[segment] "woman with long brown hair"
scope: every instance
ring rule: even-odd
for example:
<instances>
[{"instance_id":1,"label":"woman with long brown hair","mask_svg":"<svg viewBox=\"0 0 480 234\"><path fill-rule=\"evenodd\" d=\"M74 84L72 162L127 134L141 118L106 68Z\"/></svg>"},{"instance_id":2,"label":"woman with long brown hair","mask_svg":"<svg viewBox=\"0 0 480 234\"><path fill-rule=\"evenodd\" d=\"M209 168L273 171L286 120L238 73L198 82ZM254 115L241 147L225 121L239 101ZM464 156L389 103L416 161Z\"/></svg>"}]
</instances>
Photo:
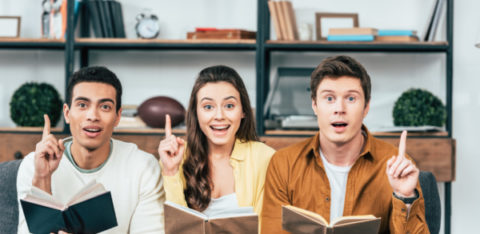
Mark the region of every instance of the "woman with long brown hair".
<instances>
[{"instance_id":1,"label":"woman with long brown hair","mask_svg":"<svg viewBox=\"0 0 480 234\"><path fill-rule=\"evenodd\" d=\"M258 215L261 211L263 199L263 188L267 167L274 150L259 141L255 132L254 119L247 91L241 78L235 70L226 66L213 66L204 69L200 72L192 90L186 118L187 134L187 144L180 138L172 135L168 115L166 126L166 138L161 141L158 149L160 156L160 162L163 168L164 184L167 200L195 209L209 215L222 210L248 206L252 206Z\"/></svg>"}]
</instances>

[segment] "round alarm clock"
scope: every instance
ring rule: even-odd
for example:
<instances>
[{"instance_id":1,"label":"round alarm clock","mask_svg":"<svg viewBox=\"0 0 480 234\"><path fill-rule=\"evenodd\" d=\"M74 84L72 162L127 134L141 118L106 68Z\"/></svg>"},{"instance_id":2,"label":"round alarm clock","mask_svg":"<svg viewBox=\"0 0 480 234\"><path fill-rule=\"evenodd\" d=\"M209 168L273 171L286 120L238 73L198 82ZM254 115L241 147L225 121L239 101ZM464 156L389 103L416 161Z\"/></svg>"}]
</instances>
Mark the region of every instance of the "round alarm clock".
<instances>
[{"instance_id":1,"label":"round alarm clock","mask_svg":"<svg viewBox=\"0 0 480 234\"><path fill-rule=\"evenodd\" d=\"M140 38L149 39L153 39L157 37L158 37L160 31L159 27L160 28L157 16L153 14L141 13L135 18L137 19L137 23L135 27L136 32L138 37Z\"/></svg>"}]
</instances>

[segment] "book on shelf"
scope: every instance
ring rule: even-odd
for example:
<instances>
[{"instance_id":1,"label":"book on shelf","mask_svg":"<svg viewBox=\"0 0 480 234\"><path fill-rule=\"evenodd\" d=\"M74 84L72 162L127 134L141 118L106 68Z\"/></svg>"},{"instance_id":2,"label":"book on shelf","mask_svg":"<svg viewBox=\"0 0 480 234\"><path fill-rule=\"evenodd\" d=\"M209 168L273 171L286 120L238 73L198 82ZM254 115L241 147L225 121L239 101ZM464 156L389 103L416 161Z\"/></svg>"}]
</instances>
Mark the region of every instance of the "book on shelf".
<instances>
[{"instance_id":1,"label":"book on shelf","mask_svg":"<svg viewBox=\"0 0 480 234\"><path fill-rule=\"evenodd\" d=\"M227 39L225 40L232 39L256 39L256 32L238 29L224 29L208 28L208 30L204 28L196 29L196 31L194 32L187 32L187 39Z\"/></svg>"},{"instance_id":2,"label":"book on shelf","mask_svg":"<svg viewBox=\"0 0 480 234\"><path fill-rule=\"evenodd\" d=\"M354 41L363 42L374 41L375 37L374 35L328 35L327 38L328 41L336 41L341 42Z\"/></svg>"},{"instance_id":3,"label":"book on shelf","mask_svg":"<svg viewBox=\"0 0 480 234\"><path fill-rule=\"evenodd\" d=\"M416 36L377 36L376 38L375 36L375 41L392 42L418 42L419 40L420 39Z\"/></svg>"},{"instance_id":4,"label":"book on shelf","mask_svg":"<svg viewBox=\"0 0 480 234\"><path fill-rule=\"evenodd\" d=\"M165 234L178 234L201 233L209 234L218 233L258 233L258 215L254 213L252 207L241 207L233 211L232 210L210 217L200 212L177 204L169 201L164 202L165 222Z\"/></svg>"},{"instance_id":5,"label":"book on shelf","mask_svg":"<svg viewBox=\"0 0 480 234\"><path fill-rule=\"evenodd\" d=\"M285 25L285 31L287 32L287 36L286 39L289 40L298 40L298 30L297 28L295 16L292 4L290 1L280 1L276 4L280 4L280 8L283 12L282 16L284 17Z\"/></svg>"},{"instance_id":6,"label":"book on shelf","mask_svg":"<svg viewBox=\"0 0 480 234\"><path fill-rule=\"evenodd\" d=\"M280 26L280 21L279 17L280 17L278 6L275 2L270 0L269 2L268 0L268 6L271 18L271 21L274 26L276 36L277 40L284 40L285 37L284 37L281 25Z\"/></svg>"},{"instance_id":7,"label":"book on shelf","mask_svg":"<svg viewBox=\"0 0 480 234\"><path fill-rule=\"evenodd\" d=\"M440 19L440 17L442 14L442 9L446 2L445 0L436 0L436 1L426 32L424 37L424 41L433 41L436 33Z\"/></svg>"},{"instance_id":8,"label":"book on shelf","mask_svg":"<svg viewBox=\"0 0 480 234\"><path fill-rule=\"evenodd\" d=\"M378 30L378 36L417 36L417 31L415 30L399 30L385 29L382 29Z\"/></svg>"},{"instance_id":9,"label":"book on shelf","mask_svg":"<svg viewBox=\"0 0 480 234\"><path fill-rule=\"evenodd\" d=\"M289 34L287 30L287 24L286 20L287 20L285 13L284 9L283 11L283 6L281 5L279 1L273 1L274 5L276 5L277 13L279 17L279 24L281 29L279 30L281 31L283 36L282 39L285 40L290 40L288 34Z\"/></svg>"},{"instance_id":10,"label":"book on shelf","mask_svg":"<svg viewBox=\"0 0 480 234\"><path fill-rule=\"evenodd\" d=\"M122 6L119 2L115 1L111 1L110 4L110 12L112 13L113 17L112 22L113 20L113 28L114 36L117 38L126 38L126 34L125 32L123 15Z\"/></svg>"},{"instance_id":11,"label":"book on shelf","mask_svg":"<svg viewBox=\"0 0 480 234\"><path fill-rule=\"evenodd\" d=\"M282 206L282 228L287 231L294 233L305 233L346 234L377 234L380 227L381 219L372 215L352 216L347 216L341 217L329 223L321 215L298 207L288 205L286 206Z\"/></svg>"},{"instance_id":12,"label":"book on shelf","mask_svg":"<svg viewBox=\"0 0 480 234\"><path fill-rule=\"evenodd\" d=\"M373 28L353 27L351 28L330 28L328 34L329 35L376 35L378 31L377 29Z\"/></svg>"},{"instance_id":13,"label":"book on shelf","mask_svg":"<svg viewBox=\"0 0 480 234\"><path fill-rule=\"evenodd\" d=\"M82 16L87 18L87 22L90 24L95 37L100 38L126 38L123 17L122 8L121 3L114 0L86 0L86 8ZM88 33L82 32L81 35L88 35ZM90 31L89 27L85 27L89 29Z\"/></svg>"},{"instance_id":14,"label":"book on shelf","mask_svg":"<svg viewBox=\"0 0 480 234\"><path fill-rule=\"evenodd\" d=\"M69 202L63 204L53 199L52 197L39 192L29 194L24 198L19 200L27 223L28 228L31 233L55 233L60 230L70 233L97 233L111 228L117 226L117 221L112 200L111 193L105 189L102 184L92 181L72 197Z\"/></svg>"}]
</instances>

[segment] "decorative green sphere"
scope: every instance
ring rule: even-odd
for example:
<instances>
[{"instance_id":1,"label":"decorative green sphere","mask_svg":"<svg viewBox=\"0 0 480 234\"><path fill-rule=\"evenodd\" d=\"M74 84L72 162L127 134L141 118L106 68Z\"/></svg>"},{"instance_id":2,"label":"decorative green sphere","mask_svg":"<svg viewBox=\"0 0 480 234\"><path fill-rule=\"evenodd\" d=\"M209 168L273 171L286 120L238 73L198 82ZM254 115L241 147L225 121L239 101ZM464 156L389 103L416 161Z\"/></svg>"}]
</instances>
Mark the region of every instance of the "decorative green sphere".
<instances>
[{"instance_id":1,"label":"decorative green sphere","mask_svg":"<svg viewBox=\"0 0 480 234\"><path fill-rule=\"evenodd\" d=\"M63 103L58 92L52 85L45 83L27 82L18 88L13 95L10 102L10 118L19 126L44 126L44 120L43 115L47 114L51 121L52 126L56 125L60 119L62 111L62 107Z\"/></svg>"},{"instance_id":2,"label":"decorative green sphere","mask_svg":"<svg viewBox=\"0 0 480 234\"><path fill-rule=\"evenodd\" d=\"M396 101L393 110L394 126L424 126L426 125L442 127L446 121L446 109L440 99L427 90L419 89L413 89L413 88L404 92Z\"/></svg>"}]
</instances>

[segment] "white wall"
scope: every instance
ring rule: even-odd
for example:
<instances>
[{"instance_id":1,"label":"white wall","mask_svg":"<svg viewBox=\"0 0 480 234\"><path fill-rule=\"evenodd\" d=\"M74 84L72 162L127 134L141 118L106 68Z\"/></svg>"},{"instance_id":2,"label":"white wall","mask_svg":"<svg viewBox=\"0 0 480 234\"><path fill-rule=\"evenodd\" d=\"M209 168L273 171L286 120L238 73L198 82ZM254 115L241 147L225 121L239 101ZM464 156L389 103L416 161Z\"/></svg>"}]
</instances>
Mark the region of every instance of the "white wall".
<instances>
[{"instance_id":1,"label":"white wall","mask_svg":"<svg viewBox=\"0 0 480 234\"><path fill-rule=\"evenodd\" d=\"M480 194L480 187L478 181L478 165L480 165L480 154L477 147L480 128L477 123L480 115L480 94L479 90L480 84L480 48L474 47L476 37L480 39L479 35L480 31L480 15L478 14L480 7L480 1L474 0L468 1L455 1L454 48L454 85L453 90L454 96L453 115L453 136L457 141L456 180L453 184L452 199L452 227L453 233L478 233L478 212L480 209L480 203L478 200L478 194Z\"/></svg>"},{"instance_id":2,"label":"white wall","mask_svg":"<svg viewBox=\"0 0 480 234\"><path fill-rule=\"evenodd\" d=\"M452 233L473 233L477 231L475 218L480 205L476 198L480 191L480 187L475 185L476 168L480 163L480 155L474 147L478 138L475 134L479 129L476 120L480 113L480 81L477 76L480 72L480 49L473 46L480 29L480 1L472 0L455 1L454 75L453 100L453 135L457 140L457 153L456 180L453 184L452 217ZM155 95L164 95L173 96L186 106L195 75L205 66L222 63L236 68L246 83L253 105L255 105L255 54L251 52L173 52L151 51L92 51L90 63L96 65L107 65L119 76L125 88L124 104L139 104L144 100ZM373 87L371 110L366 120L366 124L372 128L392 124L391 113L392 104L402 91L412 87L427 88L445 101L445 89L444 54L392 54L378 53L372 54L352 53L351 55L360 60L366 67L372 77ZM124 15L128 38L135 38L134 28L136 15L144 8L148 8L159 16L161 27L160 39L181 39L196 27L214 27L256 29L256 0L181 0L175 1L133 0L121 0L124 8ZM349 0L328 1L324 0L293 0L299 24L307 23L314 24L314 12L359 12L360 27L415 29L423 36L435 0L407 0L403 1L385 0L353 1ZM9 117L8 103L15 88L27 81L34 80L52 83L64 95L64 57L62 51L0 50L0 127L15 126ZM1 0L0 5L0 15L22 15L22 37L39 37L40 0L33 4L31 0ZM277 66L298 66L305 67L317 65L322 58L333 54L321 53L275 53L272 59L272 75ZM444 38L444 30L440 30L438 39ZM439 187L443 198L443 185Z\"/></svg>"}]
</instances>

